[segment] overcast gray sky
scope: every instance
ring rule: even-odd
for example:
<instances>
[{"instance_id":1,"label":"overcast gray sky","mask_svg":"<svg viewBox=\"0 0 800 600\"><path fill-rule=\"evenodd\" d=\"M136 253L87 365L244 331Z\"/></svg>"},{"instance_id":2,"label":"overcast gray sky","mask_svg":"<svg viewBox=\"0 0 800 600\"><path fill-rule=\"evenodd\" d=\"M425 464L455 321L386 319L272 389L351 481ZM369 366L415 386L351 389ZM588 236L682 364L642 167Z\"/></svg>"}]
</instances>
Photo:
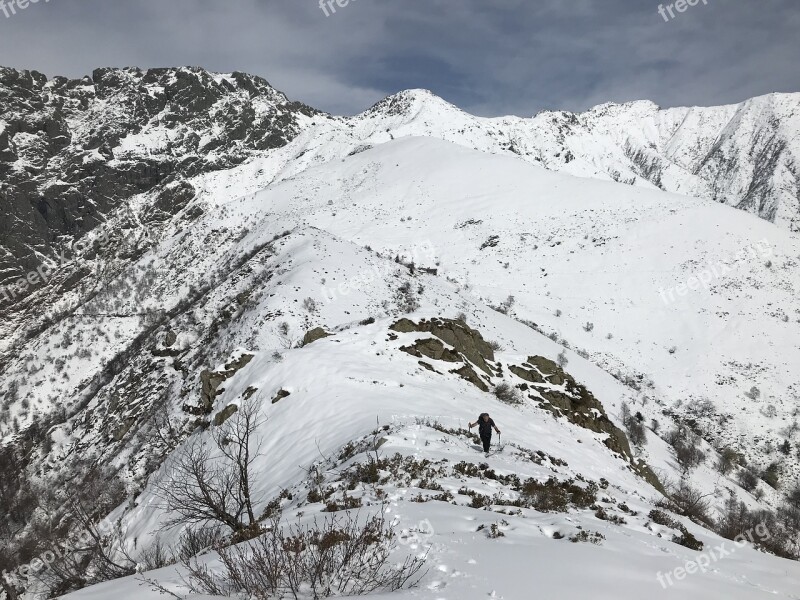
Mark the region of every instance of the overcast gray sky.
<instances>
[{"instance_id":1,"label":"overcast gray sky","mask_svg":"<svg viewBox=\"0 0 800 600\"><path fill-rule=\"evenodd\" d=\"M356 0L326 17L317 0L42 0L6 17L0 8L0 65L43 71L47 75L81 76L100 66L199 66L222 72L238 70L260 75L293 98L334 113L353 115L387 95L411 87L427 88L468 111L483 115L517 114L526 117L542 109L582 110L602 102L650 98L662 106L727 104L772 91L800 91L800 0L701 0L667 22L658 13L659 2L648 0Z\"/></svg>"}]
</instances>

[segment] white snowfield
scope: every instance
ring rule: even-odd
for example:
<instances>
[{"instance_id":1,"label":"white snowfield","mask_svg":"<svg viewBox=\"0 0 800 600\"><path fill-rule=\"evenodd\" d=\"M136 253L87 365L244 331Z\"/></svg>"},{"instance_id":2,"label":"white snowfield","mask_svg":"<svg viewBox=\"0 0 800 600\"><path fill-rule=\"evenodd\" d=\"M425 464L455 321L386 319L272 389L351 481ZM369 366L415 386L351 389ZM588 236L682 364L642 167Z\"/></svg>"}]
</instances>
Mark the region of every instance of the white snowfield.
<instances>
[{"instance_id":1,"label":"white snowfield","mask_svg":"<svg viewBox=\"0 0 800 600\"><path fill-rule=\"evenodd\" d=\"M378 453L387 457L396 453L434 461L486 463L498 473L541 479L581 476L597 482L604 478L611 484L600 492L600 504L626 518L626 525L613 525L597 518L588 510L559 514L497 506L490 510L469 508L469 497L457 494L464 481L454 477L441 479L442 486L455 494L457 506L443 501L411 502L412 497L432 492L420 488L387 486L388 502L384 507L408 543L397 545L398 560L410 553L428 556L428 571L417 589L374 597L387 598L558 598L715 598L724 599L795 598L800 580L800 564L759 553L744 543L741 548L686 521L687 527L707 545L702 553L671 543L671 529L651 523L647 516L659 493L631 472L623 461L601 443L603 436L570 424L529 403L520 408L509 407L452 374L437 374L421 368L414 359L397 348L427 334L400 334L398 340L387 340L389 319L351 329L286 354L282 362L262 353L231 380L215 404L215 410L240 400L247 387L257 387L265 423L258 433L264 445L257 469L259 511L284 488L293 492L293 501L283 501L286 519L321 517L322 504L297 506L309 489L303 484L308 468L338 454L347 443L360 438L385 437ZM430 422L457 429L488 409L502 432L503 450L485 459L470 443L432 428ZM559 347L532 331L502 316L486 314L484 330L514 341L531 353L554 358ZM145 491L123 519L128 537L144 547L164 516L151 492ZM65 597L73 600L162 598L135 577L96 586ZM604 373L576 358L573 373L601 399L628 397L626 388ZM178 593L183 593L181 580L173 567L145 574ZM516 453L512 443L567 462L567 466L548 461L537 466ZM362 485L350 494L370 504L361 511L382 510L371 485ZM478 492L509 496L497 481L486 479L472 483ZM582 529L605 536L599 545L568 540ZM526 356L502 351L497 362L520 364ZM504 535L493 540L477 528L497 524ZM672 570L686 567L694 561L696 573L677 577ZM664 442L650 434L650 444L664 454ZM269 401L282 388L291 394L274 404ZM177 534L160 532L162 542L174 542ZM447 363L433 361L435 367L446 369ZM348 462L365 460L363 453ZM390 425L388 433L376 426ZM337 468L326 474L333 480ZM205 558L214 565L213 553Z\"/></svg>"},{"instance_id":2,"label":"white snowfield","mask_svg":"<svg viewBox=\"0 0 800 600\"><path fill-rule=\"evenodd\" d=\"M426 90L407 90L385 99L371 109L351 118L315 119L316 126L307 132L326 146L336 139L355 148L403 137L433 137L481 151L517 157L550 170L709 199L741 208L793 231L800 231L800 173L797 168L800 134L800 94L768 94L734 105L714 107L681 107L662 109L649 100L622 104L606 103L579 114L562 111L543 111L530 118L509 117L485 118L470 115Z\"/></svg>"},{"instance_id":3,"label":"white snowfield","mask_svg":"<svg viewBox=\"0 0 800 600\"><path fill-rule=\"evenodd\" d=\"M767 445L778 446L800 399L796 374L800 361L800 280L797 276L800 257L800 237L750 215L709 201L553 173L511 157L489 155L430 138L406 138L307 170L252 197L224 201L227 209L247 215L263 211L286 221L308 224L390 255L405 254L468 288L468 293L496 307L514 295L513 316L535 322L607 368L639 379L647 403L642 409L646 416L658 418L665 407L683 413L699 401L709 400L717 407L718 416L696 416L723 443L748 447L749 458L759 460ZM231 172L227 188L217 181L215 198L229 198L238 194ZM791 456L788 467L797 475L797 456ZM755 400L746 395L754 386L761 392ZM721 414L730 415L723 426L717 420Z\"/></svg>"},{"instance_id":4,"label":"white snowfield","mask_svg":"<svg viewBox=\"0 0 800 600\"><path fill-rule=\"evenodd\" d=\"M23 373L18 397L34 394L41 412L85 402L82 413L52 431L51 469L72 452L92 452L109 459L134 481L153 451L144 432L126 424L152 409L151 398L125 396L126 388L143 379L166 398L162 409L177 422L188 419L180 407L198 403L201 368L215 370L248 352L254 359L225 383L214 401L213 416L255 388L265 422L257 434L264 444L255 475L258 514L286 488L293 497L282 502L287 523L324 516L322 504L307 504L309 468L320 465L333 485L343 469L368 457L362 452L335 466L331 462L349 443L381 437L380 456L402 455L444 463L438 482L453 500L410 501L433 492L393 480L385 484L386 509L402 534L395 556L426 555L429 569L417 588L375 598L466 599L800 598L800 565L722 539L684 519L678 519L706 546L700 553L671 542L675 531L648 519L660 494L603 443L604 437L555 417L532 400L511 407L450 372L451 364L433 360L434 373L399 348L426 334L388 334L396 320L465 316L469 325L504 348L495 355L506 376L491 381L520 383L507 369L537 355L553 360L565 351L567 372L591 391L618 425L622 401L669 430L673 415L693 417L717 448L730 444L761 469L774 459L775 446L788 437L796 445L799 432L789 429L797 411L800 322L798 265L800 241L787 225L797 207L775 204L776 224L717 202L664 192L636 171L647 161L619 170L629 123L649 122L631 135L673 161L660 174L664 189L722 200L742 183L716 180L714 189L694 174L709 154L726 154L728 141L750 127L747 115L757 103L769 103L794 128L795 95L774 95L735 107L659 111L648 103L602 106L580 117L593 132L559 139L558 119L573 123L566 113L545 113L532 120L474 118L423 92L409 92L352 119L316 118L291 144L230 170L203 176L192 182L203 191L174 220L148 234L153 243L105 281L100 259L89 265L105 286L83 296L78 313L168 311L181 364L144 347L95 395L87 384L103 370L104 361L132 343L144 328L137 316L104 321L101 334L91 319L67 319L28 340L12 337L21 347L11 372ZM513 501L515 492L491 477L475 478L452 472L462 462L487 465L501 475L608 482L598 491L598 505L626 522L615 524L586 509L546 513L494 504L475 509L464 490ZM169 472L172 455L134 500L111 515L121 520L128 550L135 554L157 539L174 546L182 531L160 529L167 516L152 481ZM762 503L710 467L717 454L704 442L710 460L690 477L718 510L732 492L750 507L778 505L780 494L767 488ZM461 428L487 410L502 431L503 450L485 459L466 437L441 430ZM72 600L164 598L134 577L98 585L66 596ZM672 449L648 428L646 446L638 453L664 481L680 477ZM146 235L137 218L152 199L143 195L107 224L130 239ZM356 488L364 514L383 509L372 485ZM175 566L145 574L184 595ZM165 134L122 141L122 151L166 143ZM297 349L305 331L321 326L334 335ZM708 134L690 149L680 138L726 125L726 137ZM798 475L795 452L783 458L784 482ZM774 173L790 192L795 182L785 168ZM180 302L210 281L209 289L184 308ZM20 401L9 408L26 425ZM598 543L569 540L583 531ZM57 300L67 307L82 290ZM413 274L394 257L415 262ZM522 449L544 453L540 464ZM531 123L554 123L553 129L537 129ZM34 369L38 355L52 360ZM486 536L493 524L504 536ZM279 389L290 394L273 403Z\"/></svg>"},{"instance_id":5,"label":"white snowfield","mask_svg":"<svg viewBox=\"0 0 800 600\"><path fill-rule=\"evenodd\" d=\"M318 116L305 122L306 130L293 144L274 153L265 169L255 173L256 177L286 177L319 162L405 137L431 137L488 153L511 156L558 172L713 200L751 212L786 229L800 232L800 173L797 168L800 147L800 93L772 94L753 98L739 104L715 107L682 107L662 109L650 101L602 104L583 113L544 111L530 118L510 117L485 118L470 115L426 90L407 90L387 98L360 115L346 118ZM302 152L290 150L302 145Z\"/></svg>"},{"instance_id":6,"label":"white snowfield","mask_svg":"<svg viewBox=\"0 0 800 600\"><path fill-rule=\"evenodd\" d=\"M153 253L140 259L160 264L150 300L168 301L167 290L272 237L273 232L294 227L293 233L274 242L275 253L262 264L271 271L253 305L224 330L219 365L247 350L256 357L224 385L213 412L241 402L247 388L256 388L266 422L258 432L265 445L256 470L258 513L285 488L293 493L282 505L288 522L323 516L321 504L305 504L309 468L335 456L350 442L382 436L381 457L398 453L432 461L486 463L499 474L609 482L598 494L599 504L626 521L621 525L597 518L592 510L546 513L504 506L472 508L463 487L491 496L513 498L514 493L491 478L467 479L450 473L439 481L455 501L410 501L431 491L387 483L388 513L403 534L396 558L427 553L429 570L416 589L376 597L443 598L696 598L743 599L800 597L800 565L722 539L684 519L685 526L706 545L701 553L671 542L673 531L647 518L660 494L601 442L605 437L556 418L529 400L521 407L508 406L450 372L450 364L430 361L439 373L428 371L398 348L428 334L388 334L399 313L386 303L404 281L412 281L420 306L408 319L466 314L470 325L505 348L496 355L499 365L520 364L533 354L553 359L564 347L514 319L530 320L591 354L587 361L569 349L567 371L587 387L615 420L622 401L669 426L661 408L706 397L735 418L719 434L757 457L753 437L772 434L786 422L759 416L760 406L742 395L753 384L787 416L791 411L792 366L798 364L796 305L792 261L798 255L797 238L753 216L711 202L552 173L515 158L483 154L430 138L398 140L306 171L254 195L240 196L233 175L225 191L220 180L205 202L206 214L190 226L166 235ZM151 486L136 498L135 509L118 509L131 551L159 540L174 545L181 531L160 531L165 514ZM466 439L431 427L462 428L482 411L489 411L503 433L504 450L485 459ZM72 599L142 599L163 597L134 577L100 585L66 596ZM736 262L732 271L665 304L658 289L679 285L709 261ZM692 478L719 508L731 490L752 507L758 503L731 480L704 466ZM678 469L669 447L648 429L643 458L665 479L678 479ZM281 350L275 324L285 319L296 333L321 325L335 335L299 349ZM232 279L220 283L199 319L205 320L245 283ZM594 363L648 376L654 383L637 392ZM146 574L181 594L186 592L174 567ZM411 278L407 269L390 260L397 254L413 257L418 266L439 270ZM364 484L355 491L367 512L382 510L373 488ZM550 456L541 466L526 460L513 444ZM736 253L763 240L769 244L769 257ZM582 530L603 535L599 544L568 540ZM233 243L218 232L234 231L246 223L250 232ZM362 453L326 472L331 482L346 465L367 459ZM510 294L517 299L505 316L485 306L502 304ZM768 373L752 379L738 370L749 363ZM190 347L197 339L182 332L177 345ZM788 322L765 314L771 309L793 315ZM504 535L493 539L484 532L494 523ZM317 302L312 313L301 306L308 296ZM273 404L279 389L291 394ZM379 317L374 324L358 324L369 316ZM213 254L206 245L217 235Z\"/></svg>"}]
</instances>

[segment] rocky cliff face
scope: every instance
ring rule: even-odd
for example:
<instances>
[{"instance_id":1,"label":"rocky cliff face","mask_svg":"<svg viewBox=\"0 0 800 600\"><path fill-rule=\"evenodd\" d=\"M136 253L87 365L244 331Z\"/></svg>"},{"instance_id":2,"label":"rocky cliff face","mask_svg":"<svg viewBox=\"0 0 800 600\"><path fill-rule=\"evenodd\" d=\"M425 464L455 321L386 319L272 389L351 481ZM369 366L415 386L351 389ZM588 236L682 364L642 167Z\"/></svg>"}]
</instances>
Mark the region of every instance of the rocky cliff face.
<instances>
[{"instance_id":1,"label":"rocky cliff face","mask_svg":"<svg viewBox=\"0 0 800 600\"><path fill-rule=\"evenodd\" d=\"M260 78L240 73L220 75L193 68L165 69L98 69L89 77L72 81L60 76L48 81L41 73L0 68L0 286L16 280L104 221L106 215L138 193L158 191L154 205L147 213L149 220L163 220L183 207L196 192L183 178L238 165L257 152L283 146L297 135L304 121L318 113L311 108L291 101Z\"/></svg>"}]
</instances>

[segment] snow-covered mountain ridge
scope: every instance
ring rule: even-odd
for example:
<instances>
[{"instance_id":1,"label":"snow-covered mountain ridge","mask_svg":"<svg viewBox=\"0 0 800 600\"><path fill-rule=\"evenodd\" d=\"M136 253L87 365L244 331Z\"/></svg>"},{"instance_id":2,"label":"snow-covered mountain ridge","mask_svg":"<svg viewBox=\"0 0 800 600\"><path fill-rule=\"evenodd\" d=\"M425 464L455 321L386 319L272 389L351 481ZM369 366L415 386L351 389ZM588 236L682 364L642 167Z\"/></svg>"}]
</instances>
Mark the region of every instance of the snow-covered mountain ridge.
<instances>
[{"instance_id":1,"label":"snow-covered mountain ridge","mask_svg":"<svg viewBox=\"0 0 800 600\"><path fill-rule=\"evenodd\" d=\"M456 360L447 354L467 348L462 340L440 346L446 352L435 359L437 336L415 331L421 319L355 325L276 359L267 352L255 357L231 379L214 403L214 412L241 402L250 389L264 408L263 451L256 464L258 511L272 505L304 523L346 506L363 511L385 510L400 534L396 561L408 555L427 558L430 570L418 589L382 595L378 598L529 598L533 589L545 597L619 598L619 579L625 580L630 599L653 593L676 598L732 598L790 597L800 571L797 563L775 562L746 543L739 549L687 520L668 526L654 522L653 503L659 493L631 471L625 458L609 448L603 435L568 420L549 400L533 400L539 392L548 394L570 383L555 385L563 372L547 359L508 351L484 354L495 384L502 380L524 383L514 366L528 363L528 373L549 374L528 390L521 406L508 405L491 398L455 370L462 364L481 374L481 368L462 355ZM145 547L157 537L166 545L178 543L177 534L157 533L159 520L165 518L152 489L145 489L122 519L128 544ZM512 339L529 351L554 356L558 346L532 330L491 310L478 316L485 331L505 340ZM505 448L486 458L475 458L475 438L465 428L473 413L488 409L502 430ZM71 600L86 600L111 596L124 600L160 598L158 591L132 576L68 595ZM671 569L695 560L701 553L682 544L680 527L688 539L701 542L704 552L725 547L730 556L682 583L673 577ZM576 375L603 398L631 397L622 384L576 358ZM168 566L145 575L174 593L185 594L185 569ZM569 495L541 495L532 503L521 482L548 482L547 489L570 489ZM656 438L650 442L651 461L671 473L668 446ZM199 558L215 570L221 565L213 552ZM414 346L427 353L422 361L402 349ZM461 328L440 320L442 337ZM155 477L170 477L170 462ZM316 377L306 376L312 364Z\"/></svg>"},{"instance_id":2,"label":"snow-covered mountain ridge","mask_svg":"<svg viewBox=\"0 0 800 600\"><path fill-rule=\"evenodd\" d=\"M786 525L755 511L783 508L799 471L796 366L800 365L797 232L706 198L663 192L641 177L633 187L602 174L600 155L618 165L612 123L665 117L651 104L607 105L569 119L605 137L591 161L548 150L552 165L507 143L504 131L543 119L478 119L420 90L400 94L353 118L332 117L292 103L261 80L184 70L102 70L68 106L73 143L47 150L47 125L20 137L43 89L60 88L46 102L57 102L75 82L16 82L14 153L5 164L4 186L31 185L32 196L18 196L11 214L42 190L54 189L51 178L67 163L58 184L88 201L78 205L97 221L87 226L58 193L37 223L37 239L17 216L9 239L34 265L59 244L70 243L70 259L4 307L0 348L3 525L0 564L9 571L30 562L79 525L82 505L90 522L110 516L119 526L108 545L140 561L157 538L172 550L180 544L181 529L158 529L171 516L157 490L186 446L208 442L250 397L258 401L265 445L255 467L257 514L282 507L285 517L312 520L333 504L360 503L366 512L376 511L387 498L406 536L427 518L436 530L423 546L400 545L397 556L430 548L432 575L406 597L529 597L531 563L544 597L619 597L618 580L631 583L634 597L791 597L800 579L796 565L747 547L694 578L664 587L657 578L701 554L672 540L687 534L650 518L666 487L683 480L709 503L705 519L671 516L707 549L725 542L710 526L730 537L731 499L744 503L747 517L776 530ZM526 479L580 495L572 485L599 486L593 505L570 504L555 512L524 498ZM496 418L508 446L482 466L464 424L486 409ZM107 578L91 555L76 571L44 570L44 583L60 594ZM86 588L76 598L146 597L150 592L127 579ZM372 459L377 427L383 483L353 481L342 475ZM152 164L151 178L134 189L97 175ZM483 343L412 329L441 320L451 332L467 326ZM434 463L423 484L395 467L398 453L403 464ZM564 579L564 561L579 561L592 577ZM172 566L154 576L184 594ZM725 107L713 126L725 127L743 107ZM648 145L673 126L643 130ZM323 501L315 497L310 472L321 476ZM9 274L29 269L8 252ZM94 184L106 187L107 203L93 202ZM109 151L86 152L103 137ZM686 454L687 441L707 457Z\"/></svg>"},{"instance_id":3,"label":"snow-covered mountain ridge","mask_svg":"<svg viewBox=\"0 0 800 600\"><path fill-rule=\"evenodd\" d=\"M194 191L186 187L186 177L227 168L259 156L269 156L305 130L317 140L336 139L351 150L405 136L432 136L486 152L514 154L549 169L581 176L617 181L711 199L751 212L791 230L797 230L800 210L797 158L800 135L800 94L770 94L730 106L660 109L649 101L601 105L580 114L544 111L531 118L482 118L469 115L425 90L410 90L388 97L357 117L333 117L288 99L262 79L241 73L217 74L194 68L166 69L99 69L84 79L46 78L41 73L0 68L0 172L2 176L0 224L0 284L8 284L59 251L71 236L81 236L101 223L118 204L136 193L159 190L162 200L146 217L148 221L164 218L182 206ZM317 154L316 161L340 157ZM302 168L308 161L297 161L291 169Z\"/></svg>"},{"instance_id":4,"label":"snow-covered mountain ridge","mask_svg":"<svg viewBox=\"0 0 800 600\"><path fill-rule=\"evenodd\" d=\"M800 194L798 164L800 132L800 94L769 94L734 105L711 107L661 108L649 101L599 105L583 113L544 111L531 118L480 118L467 114L425 90L412 90L387 98L355 119L355 130L374 132L370 137L420 135L436 137L485 151L513 153L548 168L580 176L607 179L635 185L653 186L663 190L710 199L752 212L768 220L797 231Z\"/></svg>"}]
</instances>

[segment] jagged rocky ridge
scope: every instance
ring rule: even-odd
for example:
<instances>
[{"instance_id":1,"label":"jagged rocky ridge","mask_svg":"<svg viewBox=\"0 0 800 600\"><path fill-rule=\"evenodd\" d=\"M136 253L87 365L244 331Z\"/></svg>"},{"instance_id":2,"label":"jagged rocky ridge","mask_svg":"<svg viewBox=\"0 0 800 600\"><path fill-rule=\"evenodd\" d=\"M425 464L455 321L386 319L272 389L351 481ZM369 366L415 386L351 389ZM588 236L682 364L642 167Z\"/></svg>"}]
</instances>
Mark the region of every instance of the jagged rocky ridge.
<instances>
[{"instance_id":1,"label":"jagged rocky ridge","mask_svg":"<svg viewBox=\"0 0 800 600\"><path fill-rule=\"evenodd\" d=\"M105 221L109 213L137 194L156 190L155 200L144 215L142 226L153 226L180 211L197 192L184 179L200 173L229 168L260 152L287 144L300 130L302 121L317 114L312 108L290 101L261 78L235 72L224 76L193 68L167 69L96 69L90 77L74 80L58 77L48 80L39 72L0 68L0 273L0 286L14 281Z\"/></svg>"},{"instance_id":2,"label":"jagged rocky ridge","mask_svg":"<svg viewBox=\"0 0 800 600\"><path fill-rule=\"evenodd\" d=\"M283 146L309 127L322 137L332 133L349 138L353 151L405 135L430 135L489 152L514 154L553 170L663 189L723 202L795 230L800 226L800 172L797 165L800 100L798 94L774 94L723 107L660 109L650 101L602 105L580 114L545 111L528 120L514 117L487 119L470 116L426 91L414 90L391 96L355 118L331 117L285 97L262 79L242 73L216 74L196 68L145 69L97 69L90 77L74 80L58 77L48 80L38 72L0 68L0 283L7 286L105 221L109 212L141 193L155 191L155 200L140 218L150 226L178 212L198 193L186 179L204 172L225 169Z\"/></svg>"},{"instance_id":3,"label":"jagged rocky ridge","mask_svg":"<svg viewBox=\"0 0 800 600\"><path fill-rule=\"evenodd\" d=\"M557 416L563 416L572 423L594 432L606 435L605 445L631 463L633 469L657 489L663 491L663 487L654 473L644 462L635 460L626 434L609 419L601 402L584 386L576 382L574 378L555 362L542 356L532 356L520 365L496 362L493 349L480 333L461 321L444 318L424 319L417 323L405 318L391 325L391 330L404 333L429 333L435 337L417 339L413 346L403 346L401 350L419 358L427 357L439 361L460 364L459 368L448 369L449 373L456 374L485 392L491 391L492 377L511 381L520 392L515 401L521 402L522 397L537 403ZM419 364L428 370L438 373L432 365L420 359Z\"/></svg>"}]
</instances>

